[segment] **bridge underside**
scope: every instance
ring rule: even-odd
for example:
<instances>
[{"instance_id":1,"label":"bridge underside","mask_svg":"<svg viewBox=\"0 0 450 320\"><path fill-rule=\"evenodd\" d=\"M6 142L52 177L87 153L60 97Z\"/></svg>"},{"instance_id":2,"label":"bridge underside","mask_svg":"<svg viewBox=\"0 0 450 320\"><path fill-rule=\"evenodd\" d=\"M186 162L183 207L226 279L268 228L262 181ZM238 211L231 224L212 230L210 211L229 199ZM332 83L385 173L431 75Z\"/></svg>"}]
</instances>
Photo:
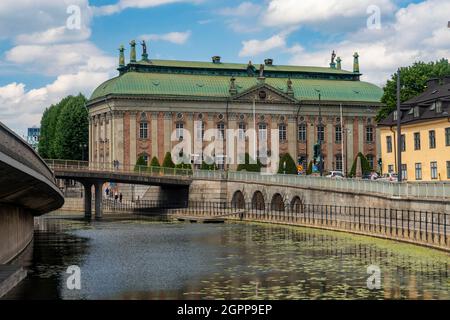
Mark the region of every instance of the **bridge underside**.
<instances>
[{"instance_id":1,"label":"bridge underside","mask_svg":"<svg viewBox=\"0 0 450 320\"><path fill-rule=\"evenodd\" d=\"M187 203L189 194L189 187L191 183L191 179L184 177L171 177L145 176L139 175L104 172L90 172L68 171L54 171L57 179L75 180L81 183L84 187L84 206L85 216L88 220L92 218L92 187L94 187L95 211L95 218L100 220L103 216L103 185L108 182L141 185L157 186L161 187L163 193L170 194L170 201L174 203Z\"/></svg>"}]
</instances>

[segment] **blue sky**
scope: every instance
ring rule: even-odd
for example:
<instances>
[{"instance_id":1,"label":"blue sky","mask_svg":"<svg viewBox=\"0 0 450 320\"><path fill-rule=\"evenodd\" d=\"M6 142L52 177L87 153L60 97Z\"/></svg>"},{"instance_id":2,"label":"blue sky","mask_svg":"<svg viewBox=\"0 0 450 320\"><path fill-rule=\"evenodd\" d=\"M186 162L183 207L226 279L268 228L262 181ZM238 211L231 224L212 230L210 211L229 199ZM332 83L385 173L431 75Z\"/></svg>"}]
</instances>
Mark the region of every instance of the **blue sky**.
<instances>
[{"instance_id":1,"label":"blue sky","mask_svg":"<svg viewBox=\"0 0 450 320\"><path fill-rule=\"evenodd\" d=\"M210 61L212 55L220 55L223 61L260 63L267 57L273 58L277 64L328 66L332 49L342 58L344 69L352 69L352 53L359 52L363 80L382 86L390 75L400 66L408 65L417 60L429 61L450 56L450 31L447 27L450 0L262 0L258 1L226 0L41 0L33 2L25 0L2 0L0 4L0 120L21 134L30 126L39 124L41 113L46 107L67 95L82 92L88 96L100 83L115 75L119 44L127 46L131 39L147 39L150 58ZM71 4L79 9L80 26L70 29L66 20L78 15L73 11L66 13Z\"/></svg>"}]
</instances>

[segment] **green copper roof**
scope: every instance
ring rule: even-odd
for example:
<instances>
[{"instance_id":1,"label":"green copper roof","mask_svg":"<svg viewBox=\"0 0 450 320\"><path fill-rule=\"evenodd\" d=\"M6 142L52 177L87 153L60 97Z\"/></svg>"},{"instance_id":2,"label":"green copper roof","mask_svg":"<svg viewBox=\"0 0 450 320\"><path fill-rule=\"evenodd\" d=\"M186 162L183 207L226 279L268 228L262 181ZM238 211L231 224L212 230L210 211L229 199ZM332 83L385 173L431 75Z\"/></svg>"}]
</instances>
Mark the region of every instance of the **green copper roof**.
<instances>
[{"instance_id":1,"label":"green copper roof","mask_svg":"<svg viewBox=\"0 0 450 320\"><path fill-rule=\"evenodd\" d=\"M215 63L209 62L189 61L167 60L152 60L148 61L140 61L136 64L158 67L185 68L210 69L246 70L249 64L231 63ZM293 72L319 73L336 74L353 74L352 72L324 67L304 66L266 65L264 67L264 71ZM259 64L252 64L258 70L259 68Z\"/></svg>"},{"instance_id":2,"label":"green copper roof","mask_svg":"<svg viewBox=\"0 0 450 320\"><path fill-rule=\"evenodd\" d=\"M230 76L216 76L208 75L141 72L128 71L117 77L107 81L98 87L91 96L91 101L109 95L143 95L191 97L209 97L224 98L229 97ZM318 100L318 94L316 90L320 90L322 99L331 101L374 102L380 102L382 94L382 89L370 83L353 80L326 80L304 79L292 79L292 86L296 100ZM238 94L259 84L257 77L240 76L235 79ZM287 92L287 78L266 78L265 83L283 92ZM316 69L316 67L285 67L275 66L271 68L311 68ZM177 62L173 65L191 64L191 62ZM163 63L167 67L167 60ZM158 62L152 60L153 64Z\"/></svg>"}]
</instances>

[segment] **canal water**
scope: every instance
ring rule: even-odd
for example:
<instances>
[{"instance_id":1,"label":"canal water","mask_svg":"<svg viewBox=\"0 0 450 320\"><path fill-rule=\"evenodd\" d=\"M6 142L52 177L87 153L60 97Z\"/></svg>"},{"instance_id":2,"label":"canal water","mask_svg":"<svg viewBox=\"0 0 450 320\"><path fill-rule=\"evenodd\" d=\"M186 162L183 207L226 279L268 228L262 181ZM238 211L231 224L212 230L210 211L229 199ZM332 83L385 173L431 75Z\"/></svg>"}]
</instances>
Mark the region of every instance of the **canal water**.
<instances>
[{"instance_id":1,"label":"canal water","mask_svg":"<svg viewBox=\"0 0 450 320\"><path fill-rule=\"evenodd\" d=\"M28 277L4 298L9 299L450 299L449 256L442 252L411 245L366 237L313 229L245 223L228 223L219 225L170 222L162 219L149 218L110 220L90 222L70 218L42 217L35 220L36 228L33 246L16 262L24 265L29 273ZM68 277L67 268L74 265L80 268L80 290L69 290L67 286ZM379 269L379 288L376 281L377 273L367 273Z\"/></svg>"}]
</instances>

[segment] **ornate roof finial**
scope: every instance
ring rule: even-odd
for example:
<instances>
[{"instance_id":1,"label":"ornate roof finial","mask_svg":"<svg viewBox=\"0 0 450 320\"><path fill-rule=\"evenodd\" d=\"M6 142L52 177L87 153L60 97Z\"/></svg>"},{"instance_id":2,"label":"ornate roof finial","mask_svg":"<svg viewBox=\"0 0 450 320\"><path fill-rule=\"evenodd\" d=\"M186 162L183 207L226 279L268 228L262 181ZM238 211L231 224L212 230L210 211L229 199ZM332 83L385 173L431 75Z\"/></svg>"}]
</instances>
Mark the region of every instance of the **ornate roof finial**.
<instances>
[{"instance_id":1,"label":"ornate roof finial","mask_svg":"<svg viewBox=\"0 0 450 320\"><path fill-rule=\"evenodd\" d=\"M288 95L293 97L294 95L293 87L292 86L292 82L291 78L288 78L287 83L287 93Z\"/></svg>"},{"instance_id":2,"label":"ornate roof finial","mask_svg":"<svg viewBox=\"0 0 450 320\"><path fill-rule=\"evenodd\" d=\"M358 73L358 75L360 71L359 68L359 55L356 51L353 56L354 58L353 69L353 73Z\"/></svg>"},{"instance_id":3,"label":"ornate roof finial","mask_svg":"<svg viewBox=\"0 0 450 320\"><path fill-rule=\"evenodd\" d=\"M145 40L142 40L141 44L143 52L142 55L142 60L147 61L148 61L147 45L146 44Z\"/></svg>"},{"instance_id":4,"label":"ornate roof finial","mask_svg":"<svg viewBox=\"0 0 450 320\"><path fill-rule=\"evenodd\" d=\"M229 91L231 95L233 95L237 94L237 90L235 82L236 79L233 76L230 80L230 87Z\"/></svg>"},{"instance_id":5,"label":"ornate roof finial","mask_svg":"<svg viewBox=\"0 0 450 320\"><path fill-rule=\"evenodd\" d=\"M120 54L119 55L119 68L125 66L125 57L124 53L125 49L123 45L121 45L118 50L119 50Z\"/></svg>"},{"instance_id":6,"label":"ornate roof finial","mask_svg":"<svg viewBox=\"0 0 450 320\"><path fill-rule=\"evenodd\" d=\"M260 64L259 72L259 76L260 78L264 78L264 64Z\"/></svg>"},{"instance_id":7,"label":"ornate roof finial","mask_svg":"<svg viewBox=\"0 0 450 320\"><path fill-rule=\"evenodd\" d=\"M333 49L331 56L330 68L334 69L336 68L335 57L336 59L336 54L334 50Z\"/></svg>"},{"instance_id":8,"label":"ornate roof finial","mask_svg":"<svg viewBox=\"0 0 450 320\"><path fill-rule=\"evenodd\" d=\"M342 60L340 57L337 57L336 62L337 62L337 66L336 66L338 70L341 70L342 66L341 64Z\"/></svg>"},{"instance_id":9,"label":"ornate roof finial","mask_svg":"<svg viewBox=\"0 0 450 320\"><path fill-rule=\"evenodd\" d=\"M135 40L132 40L130 43L131 48L130 55L130 62L136 62L136 44Z\"/></svg>"}]
</instances>

